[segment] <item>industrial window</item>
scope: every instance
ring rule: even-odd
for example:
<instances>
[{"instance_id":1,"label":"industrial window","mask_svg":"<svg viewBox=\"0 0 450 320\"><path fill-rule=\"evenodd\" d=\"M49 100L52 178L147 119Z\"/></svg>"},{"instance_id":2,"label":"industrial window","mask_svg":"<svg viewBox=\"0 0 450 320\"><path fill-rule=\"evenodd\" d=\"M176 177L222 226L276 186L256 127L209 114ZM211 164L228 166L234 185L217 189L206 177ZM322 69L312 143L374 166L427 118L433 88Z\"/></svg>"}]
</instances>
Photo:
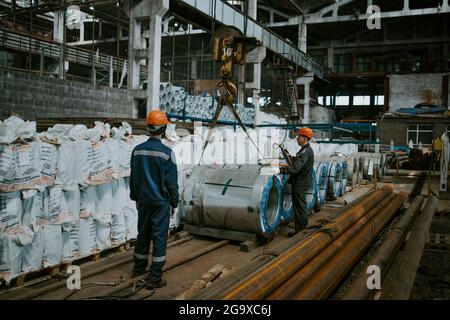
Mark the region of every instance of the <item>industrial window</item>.
<instances>
[{"instance_id":1,"label":"industrial window","mask_svg":"<svg viewBox=\"0 0 450 320\"><path fill-rule=\"evenodd\" d=\"M366 72L370 71L371 58L367 56L361 56L357 58L357 72Z\"/></svg>"},{"instance_id":2,"label":"industrial window","mask_svg":"<svg viewBox=\"0 0 450 320\"><path fill-rule=\"evenodd\" d=\"M337 96L336 99L336 105L339 106L349 106L349 96Z\"/></svg>"},{"instance_id":3,"label":"industrial window","mask_svg":"<svg viewBox=\"0 0 450 320\"><path fill-rule=\"evenodd\" d=\"M377 95L379 96L375 96L375 105L384 105L384 96L382 95Z\"/></svg>"},{"instance_id":4,"label":"industrial window","mask_svg":"<svg viewBox=\"0 0 450 320\"><path fill-rule=\"evenodd\" d=\"M0 65L9 66L13 66L13 56L11 53L4 51L0 51Z\"/></svg>"},{"instance_id":5,"label":"industrial window","mask_svg":"<svg viewBox=\"0 0 450 320\"><path fill-rule=\"evenodd\" d=\"M351 72L352 66L352 55L350 54L336 54L334 58L334 68L336 73L338 73Z\"/></svg>"},{"instance_id":6,"label":"industrial window","mask_svg":"<svg viewBox=\"0 0 450 320\"><path fill-rule=\"evenodd\" d=\"M410 124L409 126L408 124L407 135L407 139L406 143L408 144L411 139L415 147L419 145L419 143L422 143L422 146L431 146L431 145L433 138L433 125L428 125Z\"/></svg>"},{"instance_id":7,"label":"industrial window","mask_svg":"<svg viewBox=\"0 0 450 320\"><path fill-rule=\"evenodd\" d=\"M324 105L324 96L320 96L317 98L318 104L323 105Z\"/></svg>"},{"instance_id":8,"label":"industrial window","mask_svg":"<svg viewBox=\"0 0 450 320\"><path fill-rule=\"evenodd\" d=\"M370 105L370 96L354 96L353 101L353 105L357 106L361 106Z\"/></svg>"}]
</instances>

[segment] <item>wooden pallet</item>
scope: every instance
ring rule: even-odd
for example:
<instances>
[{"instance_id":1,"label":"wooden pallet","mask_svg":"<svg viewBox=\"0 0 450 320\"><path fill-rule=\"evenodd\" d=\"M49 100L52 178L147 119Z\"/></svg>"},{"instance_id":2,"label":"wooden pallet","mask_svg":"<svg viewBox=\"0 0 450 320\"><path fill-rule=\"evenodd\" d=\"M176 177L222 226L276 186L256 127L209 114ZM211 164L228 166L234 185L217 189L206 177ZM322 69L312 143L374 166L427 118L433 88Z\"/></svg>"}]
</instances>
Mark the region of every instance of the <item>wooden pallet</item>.
<instances>
[{"instance_id":1,"label":"wooden pallet","mask_svg":"<svg viewBox=\"0 0 450 320\"><path fill-rule=\"evenodd\" d=\"M425 248L429 249L446 250L450 251L450 234L430 233L429 233L427 237L427 240L425 244Z\"/></svg>"},{"instance_id":2,"label":"wooden pallet","mask_svg":"<svg viewBox=\"0 0 450 320\"><path fill-rule=\"evenodd\" d=\"M58 277L62 277L66 272L69 266L74 265L80 265L91 262L96 262L104 258L109 257L116 254L120 254L130 249L135 244L135 240L130 240L123 243L115 246L102 251L96 252L84 257L80 257L70 261L65 261L53 266L26 273L21 274L11 281L11 283L7 286L8 288L21 287L26 285L30 285L45 281L51 278Z\"/></svg>"}]
</instances>

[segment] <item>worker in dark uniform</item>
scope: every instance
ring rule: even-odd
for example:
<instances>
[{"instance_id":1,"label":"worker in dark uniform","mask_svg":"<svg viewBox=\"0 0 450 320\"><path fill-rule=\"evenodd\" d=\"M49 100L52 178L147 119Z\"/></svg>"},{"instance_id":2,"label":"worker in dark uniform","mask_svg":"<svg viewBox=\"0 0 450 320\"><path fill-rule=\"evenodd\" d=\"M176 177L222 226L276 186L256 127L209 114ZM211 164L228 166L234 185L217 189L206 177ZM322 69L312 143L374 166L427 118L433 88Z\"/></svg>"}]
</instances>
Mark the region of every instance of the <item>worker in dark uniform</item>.
<instances>
[{"instance_id":1,"label":"worker in dark uniform","mask_svg":"<svg viewBox=\"0 0 450 320\"><path fill-rule=\"evenodd\" d=\"M169 122L165 113L159 110L152 110L146 118L150 137L146 142L136 146L132 153L131 162L130 189L130 198L136 202L138 211L138 235L134 250L134 260L133 277L145 274L149 256L150 245L153 241L152 261L149 275L147 281L147 288L151 289L163 287L168 283L162 276L162 272L166 259L166 249L171 211L177 207L179 198L177 176L177 168L174 155L171 149L163 144L161 140Z\"/></svg>"},{"instance_id":2,"label":"worker in dark uniform","mask_svg":"<svg viewBox=\"0 0 450 320\"><path fill-rule=\"evenodd\" d=\"M289 236L299 232L308 225L306 197L307 190L312 182L311 178L314 162L314 153L309 143L309 142L313 137L313 132L310 128L304 127L298 130L297 143L302 147L293 159L292 164L282 170L282 172L290 174L289 182L292 187L292 200L294 213L295 231L294 233L289 233Z\"/></svg>"}]
</instances>

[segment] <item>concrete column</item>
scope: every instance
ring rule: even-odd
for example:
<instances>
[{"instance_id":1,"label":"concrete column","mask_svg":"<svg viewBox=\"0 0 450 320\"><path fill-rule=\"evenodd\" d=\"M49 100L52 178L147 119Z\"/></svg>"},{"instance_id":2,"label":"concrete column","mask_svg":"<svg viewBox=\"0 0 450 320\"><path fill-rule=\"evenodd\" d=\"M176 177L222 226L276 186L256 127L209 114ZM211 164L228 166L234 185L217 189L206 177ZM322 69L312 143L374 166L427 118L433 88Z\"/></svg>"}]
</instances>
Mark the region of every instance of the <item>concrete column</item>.
<instances>
[{"instance_id":1,"label":"concrete column","mask_svg":"<svg viewBox=\"0 0 450 320\"><path fill-rule=\"evenodd\" d=\"M304 109L302 122L303 124L307 124L310 123L310 85L309 83L305 83L304 88Z\"/></svg>"},{"instance_id":2,"label":"concrete column","mask_svg":"<svg viewBox=\"0 0 450 320\"><path fill-rule=\"evenodd\" d=\"M237 100L239 104L244 105L245 105L245 89L244 91L245 83L245 64L243 65L238 65L237 69L238 87L238 95Z\"/></svg>"},{"instance_id":3,"label":"concrete column","mask_svg":"<svg viewBox=\"0 0 450 320\"><path fill-rule=\"evenodd\" d=\"M306 53L307 51L307 25L304 23L300 24L299 23L298 36L299 34L298 42L298 46L300 50Z\"/></svg>"},{"instance_id":4,"label":"concrete column","mask_svg":"<svg viewBox=\"0 0 450 320\"><path fill-rule=\"evenodd\" d=\"M403 11L409 11L409 0L404 0L404 4Z\"/></svg>"},{"instance_id":5,"label":"concrete column","mask_svg":"<svg viewBox=\"0 0 450 320\"><path fill-rule=\"evenodd\" d=\"M261 82L261 63L255 63L254 66L254 77L255 87L253 91L253 102L255 110L255 117L254 122L255 126L259 125L261 123L260 118L261 117L260 112L260 102Z\"/></svg>"},{"instance_id":6,"label":"concrete column","mask_svg":"<svg viewBox=\"0 0 450 320\"><path fill-rule=\"evenodd\" d=\"M303 116L302 123L307 125L310 121L310 109L309 111L310 105L310 83L314 80L314 76L315 75L310 72L301 77L297 78L296 83L298 85L304 85L304 97L303 106L304 104L303 112Z\"/></svg>"},{"instance_id":7,"label":"concrete column","mask_svg":"<svg viewBox=\"0 0 450 320\"><path fill-rule=\"evenodd\" d=\"M249 0L248 7L248 16L256 20L257 18L257 0Z\"/></svg>"},{"instance_id":8,"label":"concrete column","mask_svg":"<svg viewBox=\"0 0 450 320\"><path fill-rule=\"evenodd\" d=\"M53 40L59 42L63 42L64 40L64 23L65 11L61 10L59 11L55 11L54 13Z\"/></svg>"},{"instance_id":9,"label":"concrete column","mask_svg":"<svg viewBox=\"0 0 450 320\"><path fill-rule=\"evenodd\" d=\"M197 56L193 56L192 58L191 56L191 76L190 74L191 79L195 79L194 80L198 78L198 71L197 73L198 67L198 58Z\"/></svg>"},{"instance_id":10,"label":"concrete column","mask_svg":"<svg viewBox=\"0 0 450 320\"><path fill-rule=\"evenodd\" d=\"M146 106L147 112L151 110L159 107L160 64L161 56L161 43L162 17L167 11L169 7L169 0L144 0L135 5L133 1L127 0L124 4L125 8L130 7L129 15L130 19L129 36L129 61L128 88L131 90L136 90L140 88L139 77L141 60L148 60L148 68L147 89L145 93L147 100ZM141 25L142 21L149 21L148 42L148 48L146 48L146 42L141 29ZM142 92L135 95L136 99L141 98ZM134 115L137 114L135 109Z\"/></svg>"},{"instance_id":11,"label":"concrete column","mask_svg":"<svg viewBox=\"0 0 450 320\"><path fill-rule=\"evenodd\" d=\"M128 40L129 44L128 48L128 59L129 63L128 80L128 89L134 90L139 89L139 77L140 73L139 60L135 60L135 54L136 50L142 49L141 32L141 21L135 19L135 10L131 9L130 12L129 38Z\"/></svg>"},{"instance_id":12,"label":"concrete column","mask_svg":"<svg viewBox=\"0 0 450 320\"><path fill-rule=\"evenodd\" d=\"M238 95L237 100L239 104L244 105L245 105L246 101L244 86L245 88L245 64L243 65L238 65L237 69L238 87ZM247 11L248 16L256 20L257 18L257 0L250 0L248 4L248 13Z\"/></svg>"},{"instance_id":13,"label":"concrete column","mask_svg":"<svg viewBox=\"0 0 450 320\"><path fill-rule=\"evenodd\" d=\"M80 33L79 42L83 42L84 40L85 30L84 26L84 22L83 20L80 24Z\"/></svg>"},{"instance_id":14,"label":"concrete column","mask_svg":"<svg viewBox=\"0 0 450 320\"><path fill-rule=\"evenodd\" d=\"M266 47L262 46L254 49L248 53L246 57L246 62L254 64L253 71L253 82L246 85L247 88L253 89L253 102L255 110L255 120L254 124L259 126L260 122L260 103L259 98L260 100L261 80L261 63L266 56Z\"/></svg>"},{"instance_id":15,"label":"concrete column","mask_svg":"<svg viewBox=\"0 0 450 320\"><path fill-rule=\"evenodd\" d=\"M334 70L334 49L333 47L329 47L328 49L327 47L327 65L331 72L332 71Z\"/></svg>"},{"instance_id":16,"label":"concrete column","mask_svg":"<svg viewBox=\"0 0 450 320\"><path fill-rule=\"evenodd\" d=\"M162 17L169 7L169 0L165 1L154 1L159 3L157 4L151 3L154 5L153 10L154 14L150 18L149 39L148 58L148 68L147 101L147 112L159 108L160 67L161 59L161 27ZM167 2L165 7L162 2Z\"/></svg>"}]
</instances>

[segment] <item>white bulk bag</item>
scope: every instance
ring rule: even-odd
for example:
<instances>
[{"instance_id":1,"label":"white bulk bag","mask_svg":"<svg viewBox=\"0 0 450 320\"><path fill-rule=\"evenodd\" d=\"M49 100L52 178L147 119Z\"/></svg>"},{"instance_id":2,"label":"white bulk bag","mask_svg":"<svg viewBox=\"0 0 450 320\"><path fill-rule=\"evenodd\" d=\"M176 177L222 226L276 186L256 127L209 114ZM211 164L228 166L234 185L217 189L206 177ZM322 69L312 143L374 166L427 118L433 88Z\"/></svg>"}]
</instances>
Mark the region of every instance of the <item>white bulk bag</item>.
<instances>
[{"instance_id":1,"label":"white bulk bag","mask_svg":"<svg viewBox=\"0 0 450 320\"><path fill-rule=\"evenodd\" d=\"M13 192L9 193L0 193L0 233L10 234L14 234L18 232L20 228L22 221L22 202L20 192Z\"/></svg>"},{"instance_id":2,"label":"white bulk bag","mask_svg":"<svg viewBox=\"0 0 450 320\"><path fill-rule=\"evenodd\" d=\"M35 141L30 143L22 144L15 144L16 158L16 173L14 185L14 189L15 191L34 188L43 189L43 181L41 178L42 164L40 158L40 143Z\"/></svg>"},{"instance_id":3,"label":"white bulk bag","mask_svg":"<svg viewBox=\"0 0 450 320\"><path fill-rule=\"evenodd\" d=\"M93 216L95 220L104 224L109 224L111 221L111 215L114 208L114 203L112 191L113 191L112 182L103 184L96 186L97 195L96 210Z\"/></svg>"},{"instance_id":4,"label":"white bulk bag","mask_svg":"<svg viewBox=\"0 0 450 320\"><path fill-rule=\"evenodd\" d=\"M68 207L61 185L56 185L45 189L43 196L44 215L46 224L53 225L57 225L65 223L73 222L73 217L69 214Z\"/></svg>"},{"instance_id":5,"label":"white bulk bag","mask_svg":"<svg viewBox=\"0 0 450 320\"><path fill-rule=\"evenodd\" d=\"M34 195L27 192L22 192L23 199L22 204L23 209L22 212L22 224L28 227L41 225L46 223L45 215L44 210L44 193L35 191Z\"/></svg>"},{"instance_id":6,"label":"white bulk bag","mask_svg":"<svg viewBox=\"0 0 450 320\"><path fill-rule=\"evenodd\" d=\"M134 148L132 139L127 138L123 139L118 142L119 146L119 153L118 151L119 159L119 176L122 177L128 177L130 174L130 162L133 149Z\"/></svg>"},{"instance_id":7,"label":"white bulk bag","mask_svg":"<svg viewBox=\"0 0 450 320\"><path fill-rule=\"evenodd\" d=\"M43 186L50 186L55 183L56 173L56 167L58 156L56 146L45 142L39 141L38 143L40 146L41 176Z\"/></svg>"},{"instance_id":8,"label":"white bulk bag","mask_svg":"<svg viewBox=\"0 0 450 320\"><path fill-rule=\"evenodd\" d=\"M125 222L126 228L126 240L136 239L137 238L138 230L137 226L138 224L138 213L136 209L129 208L125 208L124 211Z\"/></svg>"},{"instance_id":9,"label":"white bulk bag","mask_svg":"<svg viewBox=\"0 0 450 320\"><path fill-rule=\"evenodd\" d=\"M28 245L23 248L22 272L29 272L33 271L38 270L42 267L43 256L44 250L44 237L43 228L39 226L32 226L34 233L32 242Z\"/></svg>"},{"instance_id":10,"label":"white bulk bag","mask_svg":"<svg viewBox=\"0 0 450 320\"><path fill-rule=\"evenodd\" d=\"M93 218L89 218L85 219L80 219L79 224L79 238L78 242L79 246L79 251L81 256L86 256L96 252L96 241L97 235L96 224Z\"/></svg>"},{"instance_id":11,"label":"white bulk bag","mask_svg":"<svg viewBox=\"0 0 450 320\"><path fill-rule=\"evenodd\" d=\"M72 254L73 257L76 258L80 257L80 248L79 244L80 240L80 225L79 223L75 223L71 225L69 235L69 241Z\"/></svg>"},{"instance_id":12,"label":"white bulk bag","mask_svg":"<svg viewBox=\"0 0 450 320\"><path fill-rule=\"evenodd\" d=\"M20 274L22 268L23 252L23 247L18 244L15 236L11 236L0 233L0 279L4 279L6 283L10 283L9 282Z\"/></svg>"},{"instance_id":13,"label":"white bulk bag","mask_svg":"<svg viewBox=\"0 0 450 320\"><path fill-rule=\"evenodd\" d=\"M112 246L115 246L125 242L126 238L126 230L125 219L123 210L120 211L112 216L111 231L111 242Z\"/></svg>"},{"instance_id":14,"label":"white bulk bag","mask_svg":"<svg viewBox=\"0 0 450 320\"><path fill-rule=\"evenodd\" d=\"M14 128L13 128L7 124L3 123L0 123L0 144L10 144L14 142L17 138L16 137Z\"/></svg>"},{"instance_id":15,"label":"white bulk bag","mask_svg":"<svg viewBox=\"0 0 450 320\"><path fill-rule=\"evenodd\" d=\"M62 227L59 225L42 225L44 237L44 243L43 266L44 268L53 266L58 264L62 261L63 242Z\"/></svg>"},{"instance_id":16,"label":"white bulk bag","mask_svg":"<svg viewBox=\"0 0 450 320\"><path fill-rule=\"evenodd\" d=\"M80 191L78 187L77 187L72 191L63 191L63 193L65 201L61 202L66 205L67 205L67 210L65 207L63 211L67 211L70 218L69 217L70 220L65 222L73 223L77 223L80 217Z\"/></svg>"},{"instance_id":17,"label":"white bulk bag","mask_svg":"<svg viewBox=\"0 0 450 320\"><path fill-rule=\"evenodd\" d=\"M74 259L74 257L72 253L72 245L70 241L70 230L72 229L72 225L62 225L62 237L63 241L62 248L62 261L70 261Z\"/></svg>"},{"instance_id":18,"label":"white bulk bag","mask_svg":"<svg viewBox=\"0 0 450 320\"><path fill-rule=\"evenodd\" d=\"M0 144L0 192L5 192L12 191L14 186L16 171L15 164L16 166L16 154L15 149L13 145Z\"/></svg>"},{"instance_id":19,"label":"white bulk bag","mask_svg":"<svg viewBox=\"0 0 450 320\"><path fill-rule=\"evenodd\" d=\"M124 178L119 178L121 179L116 180L111 183L112 185L112 191L113 203L112 214L115 214L116 212L120 212L124 211L122 209L126 207L128 202L129 195L129 191L126 184L124 180Z\"/></svg>"},{"instance_id":20,"label":"white bulk bag","mask_svg":"<svg viewBox=\"0 0 450 320\"><path fill-rule=\"evenodd\" d=\"M109 223L102 223L98 221L96 221L96 246L97 250L101 251L106 249L111 248L112 244L111 243L111 224Z\"/></svg>"},{"instance_id":21,"label":"white bulk bag","mask_svg":"<svg viewBox=\"0 0 450 320\"><path fill-rule=\"evenodd\" d=\"M78 184L83 185L87 184L89 178L90 170L88 158L89 154L90 142L83 140L78 140L76 141L63 141L58 148L58 153L57 170L56 183L62 186L67 191L71 191L78 187Z\"/></svg>"},{"instance_id":22,"label":"white bulk bag","mask_svg":"<svg viewBox=\"0 0 450 320\"><path fill-rule=\"evenodd\" d=\"M90 172L88 180L88 185L97 185L102 184L108 181L108 174L109 176L108 168L109 154L108 145L102 141L97 142L92 142L89 147L88 152L89 170Z\"/></svg>"},{"instance_id":23,"label":"white bulk bag","mask_svg":"<svg viewBox=\"0 0 450 320\"><path fill-rule=\"evenodd\" d=\"M101 143L105 144L108 151L108 158L107 171L108 177L107 175L108 180L118 179L120 176L120 147L119 140L109 138L105 140Z\"/></svg>"},{"instance_id":24,"label":"white bulk bag","mask_svg":"<svg viewBox=\"0 0 450 320\"><path fill-rule=\"evenodd\" d=\"M97 193L96 188L95 186L91 186L81 190L80 195L80 202L80 219L83 219L88 218L93 216L96 210L96 205Z\"/></svg>"}]
</instances>

